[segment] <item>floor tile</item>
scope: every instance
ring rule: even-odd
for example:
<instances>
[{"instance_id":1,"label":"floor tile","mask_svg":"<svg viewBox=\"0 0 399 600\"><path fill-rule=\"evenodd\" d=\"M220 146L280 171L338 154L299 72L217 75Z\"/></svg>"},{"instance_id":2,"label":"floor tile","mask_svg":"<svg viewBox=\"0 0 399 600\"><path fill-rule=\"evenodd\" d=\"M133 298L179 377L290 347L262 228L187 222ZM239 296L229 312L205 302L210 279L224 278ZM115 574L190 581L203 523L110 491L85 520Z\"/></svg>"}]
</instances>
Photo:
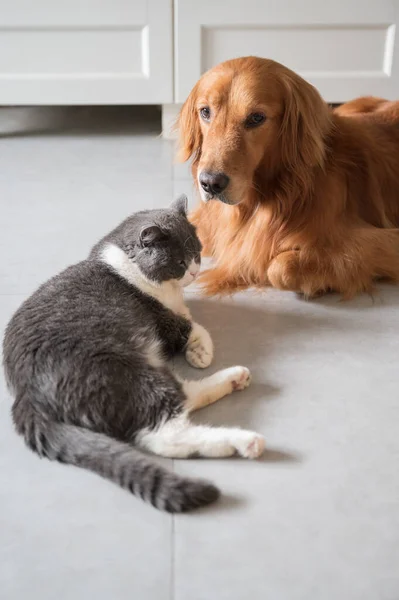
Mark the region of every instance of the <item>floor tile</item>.
<instances>
[{"instance_id":1,"label":"floor tile","mask_svg":"<svg viewBox=\"0 0 399 600\"><path fill-rule=\"evenodd\" d=\"M292 294L269 290L263 293L249 291L224 300L203 300L194 285L187 293L194 318L210 330L216 345L215 363L204 372L191 369L181 357L175 361L175 369L188 378L198 378L225 366L240 364L250 367L254 378L251 387L195 414L194 421L218 426L240 426L258 431L267 437L268 450L261 460L252 462L238 459L173 461L176 472L209 478L223 490L220 503L196 513L172 518L160 513L99 478L80 470L36 459L13 432L10 416L11 399L0 379L0 586L2 599L83 600L89 598L121 600L240 600L252 596L276 600L396 600L399 596L399 446L398 425L399 287L381 286L375 297L362 296L351 302L341 302L334 294L314 302L304 302ZM196 200L188 165L173 166L174 145L159 138L160 115L155 108L139 111L128 108L79 108L71 109L0 109L0 146L0 229L0 327L1 331L15 309L35 287L67 265L84 258L93 244L126 216L137 209L167 205L180 193L188 193L191 207Z\"/></svg>"},{"instance_id":2,"label":"floor tile","mask_svg":"<svg viewBox=\"0 0 399 600\"><path fill-rule=\"evenodd\" d=\"M196 300L191 303L192 314L212 332L216 346L216 361L210 370L233 364L243 364L251 368L254 379L251 387L196 414L196 421L221 425L242 426L265 434L269 449L262 460L253 462L237 459L206 461L176 461L175 470L181 473L206 477L221 487L224 497L220 504L190 516L177 517L175 521L175 598L237 600L252 596L294 600L322 599L367 600L395 598L399 589L399 513L396 508L399 500L399 440L396 429L399 419L397 358L399 354L399 289L385 287L373 301L367 296L343 305L335 295L312 303L303 302L294 295L275 291L241 294L231 301L213 302ZM180 366L186 376L199 377L193 370Z\"/></svg>"},{"instance_id":3,"label":"floor tile","mask_svg":"<svg viewBox=\"0 0 399 600\"><path fill-rule=\"evenodd\" d=\"M22 441L13 431L10 414L11 400L1 376L0 381L0 574L1 598L5 600L18 600L28 597L34 600L84 600L88 598L126 600L133 598L170 600L171 546L172 521L170 516L159 512L97 476L74 468L42 460L26 449ZM0 296L0 326L2 331L24 296Z\"/></svg>"}]
</instances>

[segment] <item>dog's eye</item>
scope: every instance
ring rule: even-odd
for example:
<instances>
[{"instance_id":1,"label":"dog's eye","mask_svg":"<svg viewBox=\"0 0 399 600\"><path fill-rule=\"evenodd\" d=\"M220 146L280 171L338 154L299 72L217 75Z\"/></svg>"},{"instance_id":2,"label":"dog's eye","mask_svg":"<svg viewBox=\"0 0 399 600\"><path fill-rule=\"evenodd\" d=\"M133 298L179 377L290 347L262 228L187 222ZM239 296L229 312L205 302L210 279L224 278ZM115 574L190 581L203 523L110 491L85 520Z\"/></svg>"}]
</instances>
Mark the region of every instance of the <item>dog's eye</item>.
<instances>
[{"instance_id":1,"label":"dog's eye","mask_svg":"<svg viewBox=\"0 0 399 600\"><path fill-rule=\"evenodd\" d=\"M245 127L248 128L252 128L256 127L260 125L266 120L266 116L262 113L253 113L249 115L245 121Z\"/></svg>"},{"instance_id":2,"label":"dog's eye","mask_svg":"<svg viewBox=\"0 0 399 600\"><path fill-rule=\"evenodd\" d=\"M211 112L209 107L204 107L200 109L200 113L201 117L204 121L209 121L210 119Z\"/></svg>"}]
</instances>

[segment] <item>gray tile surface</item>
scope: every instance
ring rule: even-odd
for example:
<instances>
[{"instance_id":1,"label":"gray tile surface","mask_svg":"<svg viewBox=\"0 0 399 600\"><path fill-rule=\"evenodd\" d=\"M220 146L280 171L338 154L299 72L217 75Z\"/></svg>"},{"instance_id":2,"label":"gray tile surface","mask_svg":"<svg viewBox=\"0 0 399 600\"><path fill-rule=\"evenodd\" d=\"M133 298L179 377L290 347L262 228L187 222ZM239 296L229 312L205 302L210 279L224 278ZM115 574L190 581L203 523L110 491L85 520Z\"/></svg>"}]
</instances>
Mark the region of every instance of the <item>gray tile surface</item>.
<instances>
[{"instance_id":1,"label":"gray tile surface","mask_svg":"<svg viewBox=\"0 0 399 600\"><path fill-rule=\"evenodd\" d=\"M174 461L175 471L211 478L225 493L219 504L194 514L172 518L158 512L91 474L36 459L13 433L9 416L10 398L0 383L0 599L125 600L245 600L249 597L278 600L399 600L399 288L384 286L373 299L367 296L343 304L335 295L307 304L292 294L269 290L262 294L249 292L222 301L204 300L192 291L189 295L193 315L211 331L216 345L216 361L209 371L235 363L250 366L255 380L250 388L196 414L196 421L255 428L266 436L269 449L262 460L253 463L239 459ZM193 189L186 170L173 166L173 145L159 139L159 116L155 111L138 112L126 109L0 110L0 251L0 329L20 303L42 280L85 255L93 242L134 209L168 204L175 194ZM200 376L178 359L175 366L186 375Z\"/></svg>"}]
</instances>

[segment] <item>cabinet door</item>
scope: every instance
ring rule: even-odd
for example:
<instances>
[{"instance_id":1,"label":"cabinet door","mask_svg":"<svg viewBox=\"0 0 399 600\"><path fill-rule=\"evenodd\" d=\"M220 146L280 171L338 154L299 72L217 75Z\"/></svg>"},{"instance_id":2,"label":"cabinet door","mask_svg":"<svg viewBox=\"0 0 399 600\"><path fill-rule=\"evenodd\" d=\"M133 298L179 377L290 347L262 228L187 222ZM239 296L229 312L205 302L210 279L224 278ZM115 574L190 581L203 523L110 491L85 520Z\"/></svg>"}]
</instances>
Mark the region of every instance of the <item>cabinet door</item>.
<instances>
[{"instance_id":1,"label":"cabinet door","mask_svg":"<svg viewBox=\"0 0 399 600\"><path fill-rule=\"evenodd\" d=\"M171 102L173 98L172 33L172 0L0 0L0 104L147 104Z\"/></svg>"},{"instance_id":2,"label":"cabinet door","mask_svg":"<svg viewBox=\"0 0 399 600\"><path fill-rule=\"evenodd\" d=\"M182 103L201 74L214 65L227 59L248 55L256 55L271 58L288 66L316 86L327 102L342 102L361 95L377 95L391 99L399 98L399 43L395 36L399 5L399 0L330 0L222 0L218 2L211 0L175 0L175 100Z\"/></svg>"}]
</instances>

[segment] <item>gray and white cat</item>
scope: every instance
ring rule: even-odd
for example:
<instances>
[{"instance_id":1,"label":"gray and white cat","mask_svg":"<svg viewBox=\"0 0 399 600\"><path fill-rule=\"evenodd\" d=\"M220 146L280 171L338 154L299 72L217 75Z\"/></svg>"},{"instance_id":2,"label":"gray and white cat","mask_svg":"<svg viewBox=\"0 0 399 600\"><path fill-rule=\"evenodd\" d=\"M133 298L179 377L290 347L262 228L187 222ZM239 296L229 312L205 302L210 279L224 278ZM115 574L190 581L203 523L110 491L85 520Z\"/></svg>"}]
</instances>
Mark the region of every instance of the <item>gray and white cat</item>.
<instances>
[{"instance_id":1,"label":"gray and white cat","mask_svg":"<svg viewBox=\"0 0 399 600\"><path fill-rule=\"evenodd\" d=\"M219 496L218 489L206 481L184 478L161 467L138 448L168 457L184 458L194 455L206 457L226 457L236 453L249 458L256 458L264 451L264 440L260 435L246 430L192 425L188 414L250 384L249 370L240 366L225 369L199 381L181 381L169 368L166 361L176 353L184 351L188 363L199 368L209 367L213 357L213 345L209 333L193 320L184 302L182 288L194 280L199 270L201 246L194 229L186 218L186 197L181 197L168 209L139 212L128 218L94 247L88 259L70 267L41 286L16 312L7 327L4 340L3 354L6 377L15 399L12 410L16 430L39 456L89 469L129 490L160 509L172 512L186 511L213 501Z\"/></svg>"}]
</instances>

